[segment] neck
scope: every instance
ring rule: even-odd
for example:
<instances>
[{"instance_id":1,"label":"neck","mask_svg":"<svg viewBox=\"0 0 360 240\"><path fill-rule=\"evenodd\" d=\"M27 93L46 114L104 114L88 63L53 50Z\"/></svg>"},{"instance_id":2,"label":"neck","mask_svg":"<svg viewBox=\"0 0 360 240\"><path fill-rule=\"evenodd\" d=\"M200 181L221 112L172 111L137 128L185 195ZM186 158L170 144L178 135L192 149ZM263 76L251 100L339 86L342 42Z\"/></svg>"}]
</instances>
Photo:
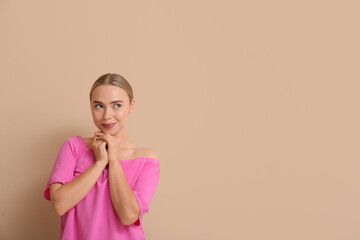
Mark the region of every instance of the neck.
<instances>
[{"instance_id":1,"label":"neck","mask_svg":"<svg viewBox=\"0 0 360 240\"><path fill-rule=\"evenodd\" d=\"M125 128L124 128L119 131L119 132L115 134L111 134L112 137L114 138L115 142L116 145L120 145L121 147L125 147L130 145L131 143L127 135L126 130Z\"/></svg>"}]
</instances>

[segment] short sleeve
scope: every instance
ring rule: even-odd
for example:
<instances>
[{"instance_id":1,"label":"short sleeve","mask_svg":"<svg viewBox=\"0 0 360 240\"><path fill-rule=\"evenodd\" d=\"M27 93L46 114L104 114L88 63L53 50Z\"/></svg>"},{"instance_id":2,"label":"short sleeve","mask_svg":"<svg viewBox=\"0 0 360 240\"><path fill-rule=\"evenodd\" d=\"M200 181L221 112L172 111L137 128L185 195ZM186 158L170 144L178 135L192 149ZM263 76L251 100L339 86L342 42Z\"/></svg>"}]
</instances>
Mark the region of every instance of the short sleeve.
<instances>
[{"instance_id":1,"label":"short sleeve","mask_svg":"<svg viewBox=\"0 0 360 240\"><path fill-rule=\"evenodd\" d=\"M140 207L140 212L139 217L133 224L137 226L142 226L142 219L143 215L149 211L150 203L153 197L158 185L160 173L160 164L158 160L150 158L148 158L137 180L133 189L134 194Z\"/></svg>"},{"instance_id":2,"label":"short sleeve","mask_svg":"<svg viewBox=\"0 0 360 240\"><path fill-rule=\"evenodd\" d=\"M73 180L74 175L74 171L76 164L78 156L77 155L77 144L76 137L70 137L63 143L59 151L51 173L44 192L44 197L48 200L50 200L50 184L57 182L64 184Z\"/></svg>"}]
</instances>

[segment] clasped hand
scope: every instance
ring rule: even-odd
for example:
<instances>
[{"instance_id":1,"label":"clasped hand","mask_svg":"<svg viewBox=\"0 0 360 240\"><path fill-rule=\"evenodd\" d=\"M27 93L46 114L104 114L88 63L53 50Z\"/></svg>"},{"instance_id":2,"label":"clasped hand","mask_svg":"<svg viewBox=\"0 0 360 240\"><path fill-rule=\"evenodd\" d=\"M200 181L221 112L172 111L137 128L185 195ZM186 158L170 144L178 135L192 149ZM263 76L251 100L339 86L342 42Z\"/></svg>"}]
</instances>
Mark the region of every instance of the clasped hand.
<instances>
[{"instance_id":1,"label":"clasped hand","mask_svg":"<svg viewBox=\"0 0 360 240\"><path fill-rule=\"evenodd\" d=\"M96 161L101 161L106 163L106 164L112 161L116 161L118 159L116 155L116 147L115 142L112 136L106 133L104 133L100 131L98 131L94 132L94 136L91 147L94 152L96 159ZM107 151L106 148L106 144L107 146Z\"/></svg>"}]
</instances>

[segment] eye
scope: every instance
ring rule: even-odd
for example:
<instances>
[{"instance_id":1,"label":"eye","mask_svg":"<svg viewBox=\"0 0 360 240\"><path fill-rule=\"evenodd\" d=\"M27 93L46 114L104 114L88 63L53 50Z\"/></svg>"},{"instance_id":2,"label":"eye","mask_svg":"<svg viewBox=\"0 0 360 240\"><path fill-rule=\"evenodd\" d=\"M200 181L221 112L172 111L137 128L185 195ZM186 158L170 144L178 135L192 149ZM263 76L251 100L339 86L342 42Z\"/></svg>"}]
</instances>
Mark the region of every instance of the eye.
<instances>
[{"instance_id":1,"label":"eye","mask_svg":"<svg viewBox=\"0 0 360 240\"><path fill-rule=\"evenodd\" d=\"M102 108L102 105L98 104L94 106L96 107L94 108L99 108L97 109Z\"/></svg>"},{"instance_id":2,"label":"eye","mask_svg":"<svg viewBox=\"0 0 360 240\"><path fill-rule=\"evenodd\" d=\"M120 108L122 106L119 104L115 104L115 108Z\"/></svg>"}]
</instances>

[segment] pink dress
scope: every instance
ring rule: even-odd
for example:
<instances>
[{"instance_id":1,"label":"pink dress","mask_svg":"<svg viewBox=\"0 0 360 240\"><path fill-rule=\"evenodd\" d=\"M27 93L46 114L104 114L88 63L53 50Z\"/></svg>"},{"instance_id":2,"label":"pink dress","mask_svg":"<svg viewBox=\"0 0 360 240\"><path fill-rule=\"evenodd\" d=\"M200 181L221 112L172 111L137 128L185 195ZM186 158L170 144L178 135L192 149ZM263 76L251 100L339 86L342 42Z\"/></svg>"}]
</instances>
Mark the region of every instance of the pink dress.
<instances>
[{"instance_id":1,"label":"pink dress","mask_svg":"<svg viewBox=\"0 0 360 240\"><path fill-rule=\"evenodd\" d=\"M159 169L160 165L157 159L146 157L141 157L130 160L119 160L126 176L128 182L135 195L140 207L140 217L134 224L128 225L123 225L120 220L112 204L108 180L108 169L105 168L98 180L83 200L63 215L61 219L60 240L145 240L145 234L142 228L142 216L149 211L149 206L152 198L158 185L159 177ZM94 152L87 145L84 139L79 136L74 136L67 139L63 144L58 154L44 193L44 197L50 201L50 191L49 186L51 183L58 182L64 184L71 181L77 177L95 162Z\"/></svg>"}]
</instances>

